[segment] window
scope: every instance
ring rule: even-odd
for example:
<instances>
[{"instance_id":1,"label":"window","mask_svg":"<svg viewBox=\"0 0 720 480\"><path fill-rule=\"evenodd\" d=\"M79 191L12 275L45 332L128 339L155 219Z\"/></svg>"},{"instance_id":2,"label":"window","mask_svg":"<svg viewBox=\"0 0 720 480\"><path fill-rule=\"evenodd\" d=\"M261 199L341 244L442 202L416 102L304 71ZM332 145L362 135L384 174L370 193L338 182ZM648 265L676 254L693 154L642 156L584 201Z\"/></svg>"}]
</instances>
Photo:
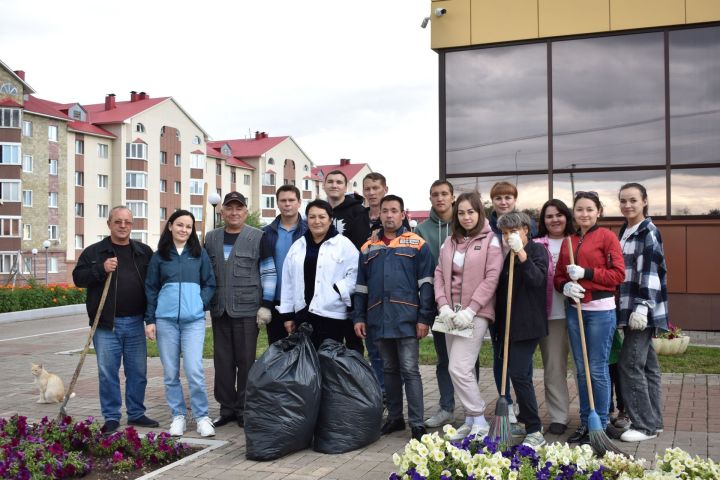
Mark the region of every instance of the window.
<instances>
[{"instance_id":1,"label":"window","mask_svg":"<svg viewBox=\"0 0 720 480\"><path fill-rule=\"evenodd\" d=\"M174 184L174 193L176 194L180 194L181 192L181 182L177 181L175 181Z\"/></svg>"},{"instance_id":2,"label":"window","mask_svg":"<svg viewBox=\"0 0 720 480\"><path fill-rule=\"evenodd\" d=\"M22 170L25 172L29 172L29 173L33 171L33 157L30 155L23 155L22 162Z\"/></svg>"},{"instance_id":3,"label":"window","mask_svg":"<svg viewBox=\"0 0 720 480\"><path fill-rule=\"evenodd\" d=\"M84 203L76 202L75 205L75 216L80 218L85 216L84 215Z\"/></svg>"},{"instance_id":4,"label":"window","mask_svg":"<svg viewBox=\"0 0 720 480\"><path fill-rule=\"evenodd\" d=\"M18 217L14 218L8 217L0 217L0 237L20 237L20 218Z\"/></svg>"},{"instance_id":5,"label":"window","mask_svg":"<svg viewBox=\"0 0 720 480\"><path fill-rule=\"evenodd\" d=\"M10 96L18 96L18 90L16 86L10 83L3 83L0 87L0 94L4 94Z\"/></svg>"},{"instance_id":6,"label":"window","mask_svg":"<svg viewBox=\"0 0 720 480\"><path fill-rule=\"evenodd\" d=\"M217 188L216 191L217 195L221 198L223 197L222 194L222 190L221 188Z\"/></svg>"},{"instance_id":7,"label":"window","mask_svg":"<svg viewBox=\"0 0 720 480\"><path fill-rule=\"evenodd\" d=\"M190 194L193 195L203 195L204 193L204 182L199 180L191 180L190 183Z\"/></svg>"},{"instance_id":8,"label":"window","mask_svg":"<svg viewBox=\"0 0 720 480\"><path fill-rule=\"evenodd\" d=\"M163 137L164 137L165 133L166 126L162 126L160 132L160 136Z\"/></svg>"},{"instance_id":9,"label":"window","mask_svg":"<svg viewBox=\"0 0 720 480\"><path fill-rule=\"evenodd\" d=\"M190 206L190 211L193 215L194 216L196 221L202 221L203 219L203 207L201 206Z\"/></svg>"},{"instance_id":10,"label":"window","mask_svg":"<svg viewBox=\"0 0 720 480\"><path fill-rule=\"evenodd\" d=\"M24 120L22 123L22 135L27 137L31 137L32 135L33 129L33 125L31 121Z\"/></svg>"},{"instance_id":11,"label":"window","mask_svg":"<svg viewBox=\"0 0 720 480\"><path fill-rule=\"evenodd\" d=\"M48 259L49 261L48 269L48 273L58 273L58 259L55 257L50 256Z\"/></svg>"},{"instance_id":12,"label":"window","mask_svg":"<svg viewBox=\"0 0 720 480\"><path fill-rule=\"evenodd\" d=\"M84 247L84 237L85 236L76 234L75 237L75 249L83 249Z\"/></svg>"},{"instance_id":13,"label":"window","mask_svg":"<svg viewBox=\"0 0 720 480\"><path fill-rule=\"evenodd\" d=\"M101 218L107 218L109 214L109 206L105 204L99 204L97 205L98 217Z\"/></svg>"},{"instance_id":14,"label":"window","mask_svg":"<svg viewBox=\"0 0 720 480\"><path fill-rule=\"evenodd\" d=\"M27 207L32 207L33 199L32 190L23 190L22 193L22 206Z\"/></svg>"},{"instance_id":15,"label":"window","mask_svg":"<svg viewBox=\"0 0 720 480\"><path fill-rule=\"evenodd\" d=\"M14 164L18 165L21 163L20 158L20 144L0 144L0 164Z\"/></svg>"},{"instance_id":16,"label":"window","mask_svg":"<svg viewBox=\"0 0 720 480\"><path fill-rule=\"evenodd\" d=\"M59 238L59 229L57 225L48 225L48 239L51 240L58 240Z\"/></svg>"},{"instance_id":17,"label":"window","mask_svg":"<svg viewBox=\"0 0 720 480\"><path fill-rule=\"evenodd\" d=\"M175 166L181 166L181 155L179 154L175 154L174 158L174 162Z\"/></svg>"},{"instance_id":18,"label":"window","mask_svg":"<svg viewBox=\"0 0 720 480\"><path fill-rule=\"evenodd\" d=\"M75 154L82 155L84 155L84 141L82 140L75 140Z\"/></svg>"},{"instance_id":19,"label":"window","mask_svg":"<svg viewBox=\"0 0 720 480\"><path fill-rule=\"evenodd\" d=\"M163 151L160 151L160 163L163 164L167 164L167 152Z\"/></svg>"},{"instance_id":20,"label":"window","mask_svg":"<svg viewBox=\"0 0 720 480\"><path fill-rule=\"evenodd\" d=\"M180 139L180 133L179 129L176 129L175 132L176 138L179 139Z\"/></svg>"},{"instance_id":21,"label":"window","mask_svg":"<svg viewBox=\"0 0 720 480\"><path fill-rule=\"evenodd\" d=\"M0 273L10 273L12 268L15 264L17 260L17 253L0 253Z\"/></svg>"},{"instance_id":22,"label":"window","mask_svg":"<svg viewBox=\"0 0 720 480\"><path fill-rule=\"evenodd\" d=\"M48 162L48 167L49 175L58 175L58 160L56 159L49 159Z\"/></svg>"},{"instance_id":23,"label":"window","mask_svg":"<svg viewBox=\"0 0 720 480\"><path fill-rule=\"evenodd\" d=\"M268 159L267 163L270 165L274 165L275 163L274 159L272 157Z\"/></svg>"},{"instance_id":24,"label":"window","mask_svg":"<svg viewBox=\"0 0 720 480\"><path fill-rule=\"evenodd\" d=\"M147 189L147 174L143 172L126 172L126 188Z\"/></svg>"},{"instance_id":25,"label":"window","mask_svg":"<svg viewBox=\"0 0 720 480\"><path fill-rule=\"evenodd\" d=\"M58 206L58 192L49 192L48 195L48 207L53 208L57 208Z\"/></svg>"},{"instance_id":26,"label":"window","mask_svg":"<svg viewBox=\"0 0 720 480\"><path fill-rule=\"evenodd\" d=\"M108 158L109 154L109 146L106 144L98 144L97 147L97 154L99 158Z\"/></svg>"},{"instance_id":27,"label":"window","mask_svg":"<svg viewBox=\"0 0 720 480\"><path fill-rule=\"evenodd\" d=\"M13 181L9 180L7 181L0 181L0 201L15 202L20 202L20 181Z\"/></svg>"},{"instance_id":28,"label":"window","mask_svg":"<svg viewBox=\"0 0 720 480\"><path fill-rule=\"evenodd\" d=\"M310 185L310 180L306 179L304 181L304 189L305 191L309 191L311 190Z\"/></svg>"},{"instance_id":29,"label":"window","mask_svg":"<svg viewBox=\"0 0 720 480\"><path fill-rule=\"evenodd\" d=\"M198 145L202 143L200 137L196 135L196 136L193 137L192 143L196 145Z\"/></svg>"},{"instance_id":30,"label":"window","mask_svg":"<svg viewBox=\"0 0 720 480\"><path fill-rule=\"evenodd\" d=\"M78 186L84 186L84 172L80 171L76 171L75 174L75 185Z\"/></svg>"},{"instance_id":31,"label":"window","mask_svg":"<svg viewBox=\"0 0 720 480\"><path fill-rule=\"evenodd\" d=\"M167 208L165 207L160 207L160 218L161 220L165 220L167 216Z\"/></svg>"},{"instance_id":32,"label":"window","mask_svg":"<svg viewBox=\"0 0 720 480\"><path fill-rule=\"evenodd\" d=\"M275 196L274 196L267 195L263 196L263 208L272 209L276 208L275 207Z\"/></svg>"},{"instance_id":33,"label":"window","mask_svg":"<svg viewBox=\"0 0 720 480\"><path fill-rule=\"evenodd\" d=\"M231 183L236 183L236 170L235 168L231 168Z\"/></svg>"},{"instance_id":34,"label":"window","mask_svg":"<svg viewBox=\"0 0 720 480\"><path fill-rule=\"evenodd\" d=\"M20 109L14 108L0 108L0 127L9 128L20 128Z\"/></svg>"},{"instance_id":35,"label":"window","mask_svg":"<svg viewBox=\"0 0 720 480\"><path fill-rule=\"evenodd\" d=\"M263 185L268 186L274 186L275 184L275 174L271 173L264 173L263 176Z\"/></svg>"},{"instance_id":36,"label":"window","mask_svg":"<svg viewBox=\"0 0 720 480\"><path fill-rule=\"evenodd\" d=\"M147 231L132 231L130 234L130 238L134 240L140 241L143 243L147 243L147 239L148 235Z\"/></svg>"},{"instance_id":37,"label":"window","mask_svg":"<svg viewBox=\"0 0 720 480\"><path fill-rule=\"evenodd\" d=\"M58 127L54 125L50 125L49 127L48 125L48 140L50 141L57 142L58 140Z\"/></svg>"},{"instance_id":38,"label":"window","mask_svg":"<svg viewBox=\"0 0 720 480\"><path fill-rule=\"evenodd\" d=\"M161 179L160 182L160 192L166 192L167 190L167 180L163 179Z\"/></svg>"},{"instance_id":39,"label":"window","mask_svg":"<svg viewBox=\"0 0 720 480\"><path fill-rule=\"evenodd\" d=\"M200 169L204 169L205 167L205 155L201 154L191 154L190 157L190 167L193 168Z\"/></svg>"},{"instance_id":40,"label":"window","mask_svg":"<svg viewBox=\"0 0 720 480\"><path fill-rule=\"evenodd\" d=\"M100 188L108 188L108 175L101 174L97 174L97 186Z\"/></svg>"},{"instance_id":41,"label":"window","mask_svg":"<svg viewBox=\"0 0 720 480\"><path fill-rule=\"evenodd\" d=\"M109 235L100 234L96 236L97 241L101 241L109 236Z\"/></svg>"},{"instance_id":42,"label":"window","mask_svg":"<svg viewBox=\"0 0 720 480\"><path fill-rule=\"evenodd\" d=\"M146 130L144 124L140 123L137 123L136 126L136 132L141 133L145 133Z\"/></svg>"},{"instance_id":43,"label":"window","mask_svg":"<svg viewBox=\"0 0 720 480\"><path fill-rule=\"evenodd\" d=\"M247 174L244 174L243 177L243 181L244 185L250 185L251 181L251 175Z\"/></svg>"},{"instance_id":44,"label":"window","mask_svg":"<svg viewBox=\"0 0 720 480\"><path fill-rule=\"evenodd\" d=\"M147 145L143 143L126 143L126 157L129 158L143 159L146 160L147 158Z\"/></svg>"},{"instance_id":45,"label":"window","mask_svg":"<svg viewBox=\"0 0 720 480\"><path fill-rule=\"evenodd\" d=\"M23 240L32 240L32 225L30 224L23 224L23 237L22 235Z\"/></svg>"},{"instance_id":46,"label":"window","mask_svg":"<svg viewBox=\"0 0 720 480\"><path fill-rule=\"evenodd\" d=\"M228 145L226 144L224 144L221 148L221 153L226 156L230 156L232 155L232 151Z\"/></svg>"},{"instance_id":47,"label":"window","mask_svg":"<svg viewBox=\"0 0 720 480\"><path fill-rule=\"evenodd\" d=\"M222 165L220 161L216 162L216 176L221 176L222 174Z\"/></svg>"},{"instance_id":48,"label":"window","mask_svg":"<svg viewBox=\"0 0 720 480\"><path fill-rule=\"evenodd\" d=\"M307 172L309 171L309 167L306 163L306 165L304 165L304 171Z\"/></svg>"},{"instance_id":49,"label":"window","mask_svg":"<svg viewBox=\"0 0 720 480\"><path fill-rule=\"evenodd\" d=\"M128 201L126 205L132 214L134 218L147 218L147 202L141 201Z\"/></svg>"},{"instance_id":50,"label":"window","mask_svg":"<svg viewBox=\"0 0 720 480\"><path fill-rule=\"evenodd\" d=\"M24 274L34 274L33 269L32 271L33 263L33 258L29 256L25 256L23 259L22 272Z\"/></svg>"}]
</instances>

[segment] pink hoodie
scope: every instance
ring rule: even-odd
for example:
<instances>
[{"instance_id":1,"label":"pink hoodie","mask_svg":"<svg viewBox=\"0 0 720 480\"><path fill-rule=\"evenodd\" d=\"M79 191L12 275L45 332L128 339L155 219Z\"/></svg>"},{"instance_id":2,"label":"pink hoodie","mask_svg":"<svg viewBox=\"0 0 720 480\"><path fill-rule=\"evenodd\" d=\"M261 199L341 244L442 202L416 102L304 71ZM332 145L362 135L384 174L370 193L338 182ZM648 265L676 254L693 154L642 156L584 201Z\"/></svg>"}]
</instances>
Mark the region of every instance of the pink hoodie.
<instances>
[{"instance_id":1,"label":"pink hoodie","mask_svg":"<svg viewBox=\"0 0 720 480\"><path fill-rule=\"evenodd\" d=\"M481 316L491 321L495 320L495 294L504 259L500 243L497 237L490 228L489 223L486 219L483 228L476 236L469 239L463 267L462 290L460 302L464 308L469 308L476 312L476 316ZM452 264L457 244L452 235L445 240L440 250L438 265L435 270L434 279L435 298L439 308L445 305L453 306L451 301L452 275Z\"/></svg>"}]
</instances>

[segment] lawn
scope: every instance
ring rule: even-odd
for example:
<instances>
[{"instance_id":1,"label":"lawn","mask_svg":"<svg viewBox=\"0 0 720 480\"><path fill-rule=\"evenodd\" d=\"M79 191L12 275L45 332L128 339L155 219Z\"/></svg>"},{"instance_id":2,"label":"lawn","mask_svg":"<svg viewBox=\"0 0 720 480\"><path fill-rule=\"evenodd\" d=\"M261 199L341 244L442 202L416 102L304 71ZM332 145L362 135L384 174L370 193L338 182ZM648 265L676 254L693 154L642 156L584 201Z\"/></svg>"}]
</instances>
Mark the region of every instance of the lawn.
<instances>
[{"instance_id":1,"label":"lawn","mask_svg":"<svg viewBox=\"0 0 720 480\"><path fill-rule=\"evenodd\" d=\"M659 356L662 373L687 373L710 374L720 374L720 348L698 347L690 345L684 355L674 356ZM433 343L431 338L424 338L420 344L420 364L433 364L437 361ZM492 364L492 348L487 340L481 349L480 358L480 367L489 368ZM212 331L209 327L206 331L204 350L204 358L212 358L213 346ZM263 328L258 337L256 356L259 357L267 348L267 335ZM158 356L156 342L148 341L148 355L152 357ZM534 367L543 368L539 348L534 354Z\"/></svg>"}]
</instances>

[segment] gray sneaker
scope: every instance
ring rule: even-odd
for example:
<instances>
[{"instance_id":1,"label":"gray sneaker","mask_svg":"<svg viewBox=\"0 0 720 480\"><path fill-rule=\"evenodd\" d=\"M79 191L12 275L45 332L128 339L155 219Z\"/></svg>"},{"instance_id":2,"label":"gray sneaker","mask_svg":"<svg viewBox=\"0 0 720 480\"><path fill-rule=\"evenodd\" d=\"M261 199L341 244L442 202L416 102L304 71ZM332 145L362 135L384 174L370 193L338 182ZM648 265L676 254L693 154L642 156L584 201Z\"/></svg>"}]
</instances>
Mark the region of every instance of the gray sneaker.
<instances>
[{"instance_id":1,"label":"gray sneaker","mask_svg":"<svg viewBox=\"0 0 720 480\"><path fill-rule=\"evenodd\" d=\"M523 445L528 446L536 450L546 444L543 434L539 430L538 432L534 432L527 435L522 443Z\"/></svg>"},{"instance_id":2,"label":"gray sneaker","mask_svg":"<svg viewBox=\"0 0 720 480\"><path fill-rule=\"evenodd\" d=\"M424 423L425 426L429 428L436 428L441 427L447 424L451 424L454 420L454 413L449 411L443 410L441 407L437 412L437 413L427 419Z\"/></svg>"},{"instance_id":3,"label":"gray sneaker","mask_svg":"<svg viewBox=\"0 0 720 480\"><path fill-rule=\"evenodd\" d=\"M521 423L511 423L510 426L510 432L513 437L523 437L527 435L526 428L525 430L525 425Z\"/></svg>"}]
</instances>

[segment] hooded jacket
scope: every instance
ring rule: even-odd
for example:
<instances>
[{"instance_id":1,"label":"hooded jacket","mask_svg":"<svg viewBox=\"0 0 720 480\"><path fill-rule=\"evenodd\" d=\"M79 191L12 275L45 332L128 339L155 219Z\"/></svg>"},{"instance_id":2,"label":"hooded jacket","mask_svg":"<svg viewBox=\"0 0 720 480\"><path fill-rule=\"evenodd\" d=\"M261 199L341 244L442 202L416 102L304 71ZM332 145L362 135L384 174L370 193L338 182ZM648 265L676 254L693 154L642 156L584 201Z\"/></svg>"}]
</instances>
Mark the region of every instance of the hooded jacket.
<instances>
[{"instance_id":1,"label":"hooded jacket","mask_svg":"<svg viewBox=\"0 0 720 480\"><path fill-rule=\"evenodd\" d=\"M426 241L434 259L436 265L439 261L440 249L446 239L451 233L451 222L447 222L441 219L437 214L434 209L431 209L429 218L418 226L414 232Z\"/></svg>"},{"instance_id":2,"label":"hooded jacket","mask_svg":"<svg viewBox=\"0 0 720 480\"><path fill-rule=\"evenodd\" d=\"M370 223L368 214L366 209L363 205L363 198L355 193L351 195L346 195L342 203L333 208L333 224L339 233L348 238L355 246L359 250L370 236Z\"/></svg>"}]
</instances>

